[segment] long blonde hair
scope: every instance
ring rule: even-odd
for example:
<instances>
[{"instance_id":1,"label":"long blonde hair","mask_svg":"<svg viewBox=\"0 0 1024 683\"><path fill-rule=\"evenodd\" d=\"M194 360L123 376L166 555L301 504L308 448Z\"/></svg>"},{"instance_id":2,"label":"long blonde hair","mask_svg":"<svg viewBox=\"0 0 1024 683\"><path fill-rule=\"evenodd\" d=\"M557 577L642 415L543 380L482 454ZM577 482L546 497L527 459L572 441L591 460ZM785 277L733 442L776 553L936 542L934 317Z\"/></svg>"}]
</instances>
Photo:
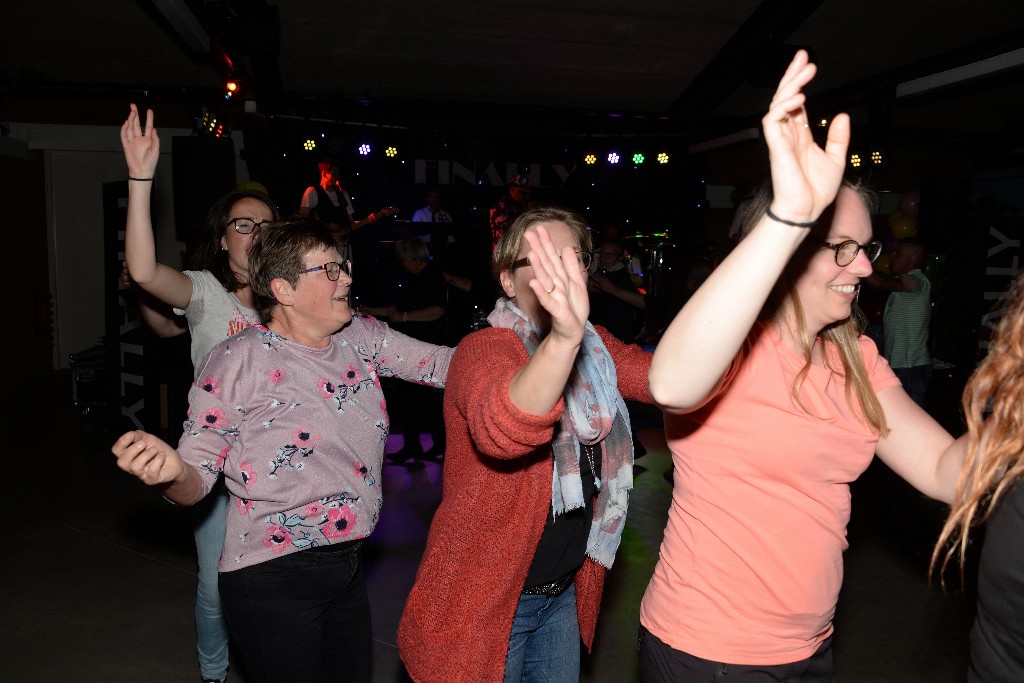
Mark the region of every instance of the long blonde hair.
<instances>
[{"instance_id":1,"label":"long blonde hair","mask_svg":"<svg viewBox=\"0 0 1024 683\"><path fill-rule=\"evenodd\" d=\"M837 351L842 363L842 373L845 378L845 393L847 402L854 411L859 413L871 430L882 437L889 432L884 412L871 385L860 349L859 338L866 327L866 318L855 302L850 317L826 327L818 333L827 349L830 343ZM797 337L800 341L806 362L794 379L791 392L798 405L808 413L812 414L801 401L800 389L812 366L812 346L808 341L807 327L802 305L794 284L800 268L807 262L795 256L789 263L773 289L759 318L762 322L781 323L788 302L791 306L797 329ZM765 182L753 198L743 222L741 233L745 236L757 224L770 206L773 196L771 185ZM874 193L862 184L844 181L843 186L857 193L868 209L869 214L874 212L877 202ZM834 214L835 202L819 217L819 225L815 230L827 229Z\"/></svg>"},{"instance_id":2,"label":"long blonde hair","mask_svg":"<svg viewBox=\"0 0 1024 683\"><path fill-rule=\"evenodd\" d=\"M940 534L931 558L931 569L943 572L954 555L958 555L962 582L966 551L971 530L985 522L1003 494L1024 475L1024 411L1020 409L1024 394L1024 273L1021 273L997 306L1003 306L1004 314L993 335L987 356L971 376L964 391L962 406L969 432L967 453L961 469L950 513Z\"/></svg>"}]
</instances>

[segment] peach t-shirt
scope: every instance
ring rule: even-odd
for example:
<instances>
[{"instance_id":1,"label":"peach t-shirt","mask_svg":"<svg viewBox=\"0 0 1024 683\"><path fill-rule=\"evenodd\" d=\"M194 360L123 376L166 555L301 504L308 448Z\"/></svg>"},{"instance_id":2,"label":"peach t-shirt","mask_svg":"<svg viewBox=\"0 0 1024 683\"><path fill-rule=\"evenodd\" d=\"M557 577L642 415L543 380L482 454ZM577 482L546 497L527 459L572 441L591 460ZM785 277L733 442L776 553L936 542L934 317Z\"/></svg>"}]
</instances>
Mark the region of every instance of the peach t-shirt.
<instances>
[{"instance_id":1,"label":"peach t-shirt","mask_svg":"<svg viewBox=\"0 0 1024 683\"><path fill-rule=\"evenodd\" d=\"M844 378L824 367L812 366L801 388L802 409L791 396L792 383L805 361L783 345L775 329L766 327L752 333L750 353L728 385L704 407L687 415L666 415L666 432L673 459L676 484L659 560L641 606L641 624L672 648L709 660L735 664L784 664L808 658L832 631L832 620L842 579L842 552L847 548L846 529L850 514L849 486L870 464L877 438L847 404ZM875 392L900 384L872 341L862 336L859 345ZM843 367L834 354L833 366Z\"/></svg>"}]
</instances>

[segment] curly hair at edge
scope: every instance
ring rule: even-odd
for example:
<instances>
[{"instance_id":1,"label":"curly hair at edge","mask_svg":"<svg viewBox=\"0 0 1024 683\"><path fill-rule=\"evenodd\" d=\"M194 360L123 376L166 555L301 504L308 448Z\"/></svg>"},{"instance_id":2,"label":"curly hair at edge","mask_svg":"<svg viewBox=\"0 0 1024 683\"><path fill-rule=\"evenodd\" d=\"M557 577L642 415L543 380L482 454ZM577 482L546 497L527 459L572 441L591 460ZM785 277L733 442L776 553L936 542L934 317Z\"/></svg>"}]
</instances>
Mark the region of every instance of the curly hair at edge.
<instances>
[{"instance_id":1,"label":"curly hair at edge","mask_svg":"<svg viewBox=\"0 0 1024 683\"><path fill-rule=\"evenodd\" d=\"M986 357L968 380L962 400L962 406L969 432L968 448L959 476L950 513L940 534L931 558L931 572L938 570L941 576L954 556L958 555L962 584L964 577L964 563L971 530L983 524L1002 496L1024 476L1024 413L1020 409L1024 396L1024 272L997 305L1004 308L1004 314L994 334ZM991 410L987 420L984 414Z\"/></svg>"},{"instance_id":2,"label":"curly hair at edge","mask_svg":"<svg viewBox=\"0 0 1024 683\"><path fill-rule=\"evenodd\" d=\"M855 302L850 317L826 327L817 335L837 349L843 365L842 373L848 380L845 384L846 399L851 408L859 411L867 425L876 433L883 436L889 432L883 409L871 386L860 350L859 339L866 326L866 318ZM795 255L773 289L759 318L762 322L779 321L785 300L791 302L800 339L804 341L804 365L794 380L791 392L798 405L810 415L800 398L800 389L811 368L811 346L807 342L806 318L794 284L802 262ZM765 214L774 196L770 183L764 183L753 197L742 225L742 235L746 236ZM844 180L842 186L855 192L872 214L877 208L877 195L864 184ZM819 218L816 230L827 230L835 207L833 202ZM802 249L810 249L811 241L806 241ZM734 372L738 366L735 361L729 372ZM739 354L746 354L746 343Z\"/></svg>"}]
</instances>

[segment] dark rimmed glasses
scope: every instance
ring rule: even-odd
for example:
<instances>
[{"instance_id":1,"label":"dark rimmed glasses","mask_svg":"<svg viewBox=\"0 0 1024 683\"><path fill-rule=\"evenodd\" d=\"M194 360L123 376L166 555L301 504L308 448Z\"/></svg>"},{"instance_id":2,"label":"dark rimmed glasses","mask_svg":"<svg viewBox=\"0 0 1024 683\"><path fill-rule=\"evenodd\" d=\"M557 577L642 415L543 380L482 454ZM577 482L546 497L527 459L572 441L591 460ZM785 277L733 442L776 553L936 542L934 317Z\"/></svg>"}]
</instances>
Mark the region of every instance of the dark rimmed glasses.
<instances>
[{"instance_id":1,"label":"dark rimmed glasses","mask_svg":"<svg viewBox=\"0 0 1024 683\"><path fill-rule=\"evenodd\" d=\"M589 269L592 263L593 255L591 252L583 251L575 251L582 270L585 271ZM519 268L530 265L529 259L525 257L513 262L509 271L513 271Z\"/></svg>"},{"instance_id":2,"label":"dark rimmed glasses","mask_svg":"<svg viewBox=\"0 0 1024 683\"><path fill-rule=\"evenodd\" d=\"M299 274L305 274L322 270L326 271L328 279L332 281L337 281L340 277L342 270L347 275L351 277L352 273L352 265L351 261L347 260L343 262L330 262L300 271Z\"/></svg>"},{"instance_id":3,"label":"dark rimmed glasses","mask_svg":"<svg viewBox=\"0 0 1024 683\"><path fill-rule=\"evenodd\" d=\"M266 220L257 222L250 218L233 218L228 221L228 224L233 226L236 232L240 234L250 234L263 225L274 221Z\"/></svg>"},{"instance_id":4,"label":"dark rimmed glasses","mask_svg":"<svg viewBox=\"0 0 1024 683\"><path fill-rule=\"evenodd\" d=\"M881 253L882 245L881 241L873 241L867 244L860 244L854 240L846 240L835 245L826 241L822 243L822 248L828 248L834 250L835 254L835 261L838 266L843 267L847 266L853 262L862 249L870 262L873 263Z\"/></svg>"}]
</instances>

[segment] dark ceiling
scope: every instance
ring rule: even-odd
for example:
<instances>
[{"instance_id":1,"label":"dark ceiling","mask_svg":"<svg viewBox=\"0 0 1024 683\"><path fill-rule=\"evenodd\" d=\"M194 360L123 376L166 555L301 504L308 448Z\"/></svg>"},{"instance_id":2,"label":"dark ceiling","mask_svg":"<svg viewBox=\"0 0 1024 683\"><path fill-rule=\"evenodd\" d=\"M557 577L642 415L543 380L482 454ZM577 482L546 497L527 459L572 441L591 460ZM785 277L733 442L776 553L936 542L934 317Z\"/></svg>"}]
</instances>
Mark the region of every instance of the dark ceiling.
<instances>
[{"instance_id":1,"label":"dark ceiling","mask_svg":"<svg viewBox=\"0 0 1024 683\"><path fill-rule=\"evenodd\" d=\"M1020 145L1024 124L1024 16L1021 0L816 0L615 0L453 0L431 3L395 0L361 3L314 0L270 3L259 0L39 0L4 4L0 32L0 120L111 123L107 109L116 107L118 121L128 99L192 105L218 100L230 69L242 81L241 99L263 113L414 125L457 125L568 133L671 134L696 144L757 125L783 67L796 46L809 47L821 70L810 92L812 114L849 110L856 124L892 138L944 144L1001 147ZM954 84L903 95L915 79L964 71L969 77Z\"/></svg>"}]
</instances>

